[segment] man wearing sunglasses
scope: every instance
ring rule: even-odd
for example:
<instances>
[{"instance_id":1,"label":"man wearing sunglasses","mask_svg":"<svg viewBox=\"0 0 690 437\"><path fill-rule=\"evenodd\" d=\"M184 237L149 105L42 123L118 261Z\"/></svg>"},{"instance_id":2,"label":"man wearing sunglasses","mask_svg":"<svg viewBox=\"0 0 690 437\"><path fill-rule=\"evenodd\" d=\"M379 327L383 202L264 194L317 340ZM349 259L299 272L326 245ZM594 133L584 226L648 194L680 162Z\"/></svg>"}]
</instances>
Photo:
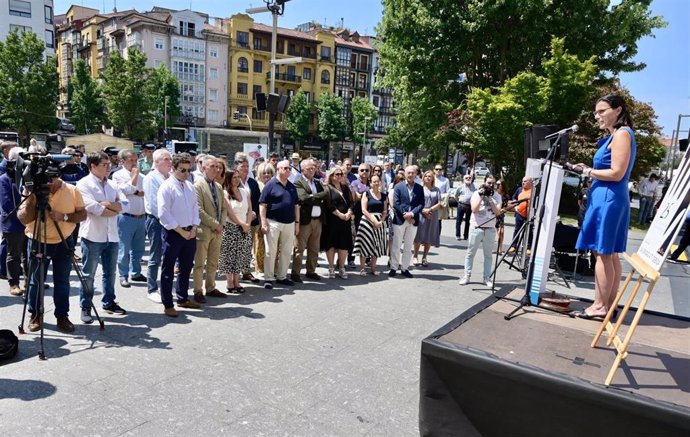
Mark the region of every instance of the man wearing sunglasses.
<instances>
[{"instance_id":1,"label":"man wearing sunglasses","mask_svg":"<svg viewBox=\"0 0 690 437\"><path fill-rule=\"evenodd\" d=\"M197 201L196 192L188 177L192 167L192 157L187 153L180 153L172 157L172 175L162 183L157 196L158 215L162 228L162 270L160 282L161 299L164 306L164 314L170 317L176 317L177 313L173 305L172 290L175 264L179 261L179 273L176 285L177 306L184 308L200 308L199 304L189 299L188 292L190 275L196 251L196 235L200 220L199 206Z\"/></svg>"}]
</instances>

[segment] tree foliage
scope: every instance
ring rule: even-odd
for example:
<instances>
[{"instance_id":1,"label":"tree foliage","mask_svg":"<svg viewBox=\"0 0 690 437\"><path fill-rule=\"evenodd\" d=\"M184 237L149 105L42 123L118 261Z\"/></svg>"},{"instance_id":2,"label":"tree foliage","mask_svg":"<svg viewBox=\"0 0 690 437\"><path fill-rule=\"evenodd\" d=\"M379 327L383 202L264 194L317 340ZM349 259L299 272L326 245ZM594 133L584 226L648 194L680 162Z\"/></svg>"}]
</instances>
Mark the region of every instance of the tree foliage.
<instances>
[{"instance_id":1,"label":"tree foliage","mask_svg":"<svg viewBox=\"0 0 690 437\"><path fill-rule=\"evenodd\" d=\"M350 136L353 142L357 144L362 144L364 141L364 133L372 130L377 117L377 108L365 97L356 96L352 99L351 104L352 124L352 131Z\"/></svg>"},{"instance_id":2,"label":"tree foliage","mask_svg":"<svg viewBox=\"0 0 690 437\"><path fill-rule=\"evenodd\" d=\"M103 102L101 98L100 90L95 80L91 76L89 68L83 60L80 59L76 62L74 74L68 84L68 100L70 112L70 121L75 127L76 132L80 134L98 132L105 121L105 115L103 109Z\"/></svg>"},{"instance_id":3,"label":"tree foliage","mask_svg":"<svg viewBox=\"0 0 690 437\"><path fill-rule=\"evenodd\" d=\"M317 104L319 133L320 138L326 141L334 141L343 139L346 132L346 121L342 114L344 106L343 99L330 92L320 94L320 96Z\"/></svg>"},{"instance_id":4,"label":"tree foliage","mask_svg":"<svg viewBox=\"0 0 690 437\"><path fill-rule=\"evenodd\" d=\"M652 16L649 7L651 0L623 0L615 7L602 0L500 0L383 0L384 14L377 31L383 42L379 47L380 67L387 72L381 83L392 89L398 115L396 120L406 150L411 151L418 147L445 148L445 144L425 144L446 119L446 113L464 101L470 89L502 86L506 81L524 71L543 76L546 72L542 61L547 58L552 37L565 38L564 50L581 59L593 58L600 77L643 69L645 64L633 62L638 40L665 25L660 17Z\"/></svg>"},{"instance_id":5,"label":"tree foliage","mask_svg":"<svg viewBox=\"0 0 690 437\"><path fill-rule=\"evenodd\" d=\"M58 77L54 58L43 59L45 44L32 32L24 32L20 34L16 31L8 34L5 41L0 41L0 124L17 130L27 143L33 132L46 131L54 131L57 127L57 121L55 113L59 90Z\"/></svg>"},{"instance_id":6,"label":"tree foliage","mask_svg":"<svg viewBox=\"0 0 690 437\"><path fill-rule=\"evenodd\" d=\"M307 99L306 94L301 90L291 98L290 104L286 115L285 126L290 135L290 137L296 141L301 142L307 138L309 133L309 126L311 111L311 106Z\"/></svg>"},{"instance_id":7,"label":"tree foliage","mask_svg":"<svg viewBox=\"0 0 690 437\"><path fill-rule=\"evenodd\" d=\"M166 103L166 96L168 101L167 106L168 126L172 126L181 113L180 103L180 91L179 82L165 65L162 65L156 69L150 70L147 83L148 93L151 99L151 103L153 120L152 123L155 128L163 128L165 125Z\"/></svg>"}]
</instances>

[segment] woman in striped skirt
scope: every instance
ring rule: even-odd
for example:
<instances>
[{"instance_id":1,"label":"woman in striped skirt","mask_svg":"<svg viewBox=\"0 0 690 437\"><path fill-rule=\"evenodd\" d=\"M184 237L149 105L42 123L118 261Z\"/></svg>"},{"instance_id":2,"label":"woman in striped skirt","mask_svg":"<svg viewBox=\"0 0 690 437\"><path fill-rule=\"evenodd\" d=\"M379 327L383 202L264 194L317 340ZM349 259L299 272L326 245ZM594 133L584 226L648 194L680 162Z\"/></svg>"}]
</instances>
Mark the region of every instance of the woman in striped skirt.
<instances>
[{"instance_id":1,"label":"woman in striped skirt","mask_svg":"<svg viewBox=\"0 0 690 437\"><path fill-rule=\"evenodd\" d=\"M386 193L381 192L381 188L382 182L380 176L375 175L370 180L371 188L362 196L361 201L363 217L360 223L354 246L353 255L360 255L360 275L364 276L367 274L366 267L366 259L370 257L370 273L377 276L379 273L376 269L377 258L388 254L388 236L386 230L386 221L388 210L388 199Z\"/></svg>"}]
</instances>

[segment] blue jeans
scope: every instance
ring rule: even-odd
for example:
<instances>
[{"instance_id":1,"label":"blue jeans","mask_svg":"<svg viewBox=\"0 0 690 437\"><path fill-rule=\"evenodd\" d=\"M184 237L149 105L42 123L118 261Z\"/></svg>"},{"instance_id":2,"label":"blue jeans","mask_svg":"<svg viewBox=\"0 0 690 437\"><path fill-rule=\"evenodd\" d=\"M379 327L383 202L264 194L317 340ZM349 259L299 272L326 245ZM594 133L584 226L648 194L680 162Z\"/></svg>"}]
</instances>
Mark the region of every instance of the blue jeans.
<instances>
[{"instance_id":1,"label":"blue jeans","mask_svg":"<svg viewBox=\"0 0 690 437\"><path fill-rule=\"evenodd\" d=\"M149 252L149 258L147 268L147 280L148 292L151 293L158 290L158 285L157 281L159 268L161 264L162 246L162 239L161 235L162 227L158 219L151 215L147 215L145 223L145 231L150 243Z\"/></svg>"},{"instance_id":2,"label":"blue jeans","mask_svg":"<svg viewBox=\"0 0 690 437\"><path fill-rule=\"evenodd\" d=\"M53 287L54 315L57 317L67 316L69 311L69 300L70 284L69 280L71 269L71 253L62 243L54 244L46 244L46 249L47 259L41 262L34 258L31 258L31 251L40 249L38 241L31 239L28 245L28 252L30 275L28 298L28 311L34 315L37 310L37 303L38 285L41 281L45 284L48 266L52 261L53 281ZM68 242L72 238L67 238ZM43 272L40 271L42 265ZM42 277L38 274L42 273Z\"/></svg>"},{"instance_id":3,"label":"blue jeans","mask_svg":"<svg viewBox=\"0 0 690 437\"><path fill-rule=\"evenodd\" d=\"M470 232L469 240L465 260L465 275L469 277L471 275L474 258L481 242L483 249L484 260L483 265L483 278L488 279L492 270L492 252L496 246L496 228L492 226L487 228L481 228L473 227Z\"/></svg>"},{"instance_id":4,"label":"blue jeans","mask_svg":"<svg viewBox=\"0 0 690 437\"><path fill-rule=\"evenodd\" d=\"M161 275L161 299L165 308L173 308L172 289L175 263L179 260L179 273L177 277L176 290L177 300L179 304L188 300L188 292L190 275L192 269L196 251L196 239L185 240L180 234L173 230L163 230L162 240L163 264Z\"/></svg>"},{"instance_id":5,"label":"blue jeans","mask_svg":"<svg viewBox=\"0 0 690 437\"><path fill-rule=\"evenodd\" d=\"M651 213L653 206L653 196L640 196L638 220L639 225L645 224L648 218Z\"/></svg>"},{"instance_id":6,"label":"blue jeans","mask_svg":"<svg viewBox=\"0 0 690 437\"><path fill-rule=\"evenodd\" d=\"M138 217L132 217L121 214L118 217L118 233L120 241L117 262L118 262L119 276L123 279L128 279L130 271L130 260L131 262L131 272L132 276L137 276L141 275L141 259L144 254L146 230L144 216Z\"/></svg>"},{"instance_id":7,"label":"blue jeans","mask_svg":"<svg viewBox=\"0 0 690 437\"><path fill-rule=\"evenodd\" d=\"M81 248L83 264L82 270L88 290L86 290L82 287L80 291L80 305L82 309L86 309L91 308L94 291L94 276L97 268L100 262L102 268L102 285L103 291L102 304L104 308L111 306L115 303L115 293L114 286L116 270L116 265L118 249L118 243L114 242L106 242L102 243L92 242L82 237L81 242Z\"/></svg>"},{"instance_id":8,"label":"blue jeans","mask_svg":"<svg viewBox=\"0 0 690 437\"><path fill-rule=\"evenodd\" d=\"M7 241L3 238L0 242L0 275L3 276L7 276L7 271L6 262L8 250L7 245Z\"/></svg>"}]
</instances>

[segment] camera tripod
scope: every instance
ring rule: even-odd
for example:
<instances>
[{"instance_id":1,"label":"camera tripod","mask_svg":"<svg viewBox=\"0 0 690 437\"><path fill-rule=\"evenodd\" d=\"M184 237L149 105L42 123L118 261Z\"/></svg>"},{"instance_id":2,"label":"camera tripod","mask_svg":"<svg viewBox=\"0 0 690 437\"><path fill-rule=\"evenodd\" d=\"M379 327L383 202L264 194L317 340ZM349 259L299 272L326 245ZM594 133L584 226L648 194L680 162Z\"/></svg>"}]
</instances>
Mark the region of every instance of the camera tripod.
<instances>
[{"instance_id":1,"label":"camera tripod","mask_svg":"<svg viewBox=\"0 0 690 437\"><path fill-rule=\"evenodd\" d=\"M30 291L29 284L34 271L38 272L37 278L38 284L34 317L37 317L40 322L40 335L38 356L40 360L46 360L44 345L44 322L45 277L51 258L47 252L47 226L46 222L50 208L48 204L48 194L46 188L41 186L36 194L37 201L33 232L33 236L36 246L32 249L28 263L29 268L24 277L24 304L21 321L17 331L21 334L25 334L24 328ZM72 266L78 277L82 286L86 290L88 286L74 255L74 250L68 245L63 233L55 220L51 218L63 246L67 249ZM91 306L100 326L100 330L104 330L104 322L100 317L92 301ZM26 197L23 202L30 197Z\"/></svg>"}]
</instances>

